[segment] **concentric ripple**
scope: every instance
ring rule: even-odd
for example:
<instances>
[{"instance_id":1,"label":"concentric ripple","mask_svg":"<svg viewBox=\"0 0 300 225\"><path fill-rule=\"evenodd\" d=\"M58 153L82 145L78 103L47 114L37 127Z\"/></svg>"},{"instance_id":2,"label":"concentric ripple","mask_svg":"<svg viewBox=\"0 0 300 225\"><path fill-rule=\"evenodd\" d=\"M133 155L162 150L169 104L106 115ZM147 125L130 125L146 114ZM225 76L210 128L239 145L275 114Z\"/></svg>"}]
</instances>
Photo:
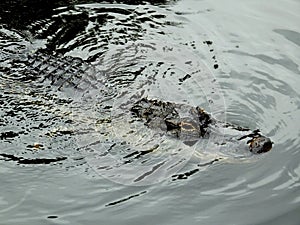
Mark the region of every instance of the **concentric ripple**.
<instances>
[{"instance_id":1,"label":"concentric ripple","mask_svg":"<svg viewBox=\"0 0 300 225\"><path fill-rule=\"evenodd\" d=\"M194 54L183 46L152 40L143 40L143 41L110 50L102 61L107 62L104 66L109 69L105 71L109 83L114 85L116 93L111 101L111 111L108 123L97 123L99 114L96 98L91 98L94 104L87 112L88 124L95 122L95 127L89 127L95 141L87 147L89 154L87 158L88 163L101 175L116 182L131 185L147 185L162 181L172 175L186 164L195 151L195 146L187 146L181 141L170 137L157 129L149 129L143 123L135 120L130 110L133 104L144 97L191 105L208 105L208 109L214 114L221 117L225 107L223 98L220 94L218 85L212 73L204 63ZM207 141L197 145L197 149L205 148ZM203 159L199 158L199 162L205 160L213 160L216 158ZM199 94L195 100L194 92ZM87 136L78 138L86 140ZM104 67L101 64L95 67ZM87 105L87 100L82 103ZM218 138L223 139L222 134ZM84 141L78 140L79 143Z\"/></svg>"},{"instance_id":2,"label":"concentric ripple","mask_svg":"<svg viewBox=\"0 0 300 225\"><path fill-rule=\"evenodd\" d=\"M0 9L0 129L1 192L0 201L1 223L10 224L77 223L84 220L87 224L139 224L151 217L152 224L255 224L298 225L300 204L299 127L300 116L299 61L299 3L293 0L281 1L271 4L267 1L246 1L228 0L202 1L196 0L174 1L129 1L134 5L120 4L95 4L75 5L79 2L93 2L89 0L51 1L2 1ZM189 147L159 130L150 129L131 115L130 106L143 97L194 106L200 105L220 120L252 129L259 129L275 143L272 151L263 155L234 160L238 153L229 148L227 136L225 149L212 151L213 137ZM226 100L226 119L222 95ZM134 187L119 184L133 185L155 185ZM216 77L215 81L209 68L213 70ZM35 59L42 64L35 65ZM218 160L225 157L230 160Z\"/></svg>"},{"instance_id":3,"label":"concentric ripple","mask_svg":"<svg viewBox=\"0 0 300 225\"><path fill-rule=\"evenodd\" d=\"M51 18L37 21L33 23L29 26L29 30L35 39L47 39L47 50L80 57L85 60L92 61L99 60L99 56L110 50L111 46L119 46L131 42L144 39L144 35L156 34L163 35L164 31L161 29L165 26L177 26L181 24L169 20L173 19L162 13L159 7L118 4L84 4L54 9L55 14Z\"/></svg>"}]
</instances>

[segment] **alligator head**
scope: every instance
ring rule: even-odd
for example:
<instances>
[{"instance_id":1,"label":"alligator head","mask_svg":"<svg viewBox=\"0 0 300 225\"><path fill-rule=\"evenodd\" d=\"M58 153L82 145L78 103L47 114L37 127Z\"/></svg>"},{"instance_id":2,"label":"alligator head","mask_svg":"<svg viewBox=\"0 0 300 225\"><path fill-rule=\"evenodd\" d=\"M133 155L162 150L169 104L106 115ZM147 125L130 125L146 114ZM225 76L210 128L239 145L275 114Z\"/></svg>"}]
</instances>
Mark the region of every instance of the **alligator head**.
<instances>
[{"instance_id":1,"label":"alligator head","mask_svg":"<svg viewBox=\"0 0 300 225\"><path fill-rule=\"evenodd\" d=\"M244 148L245 145L243 140L246 140L247 147L249 151L255 154L265 153L271 150L273 142L267 137L261 135L259 130L252 131L249 129L222 122L215 119L209 114L199 107L195 107L182 104L178 104L143 98L134 104L131 111L135 116L145 121L144 124L150 128L160 130L183 141L187 145L192 146L202 138L213 138L218 139L217 135L223 135L226 133L224 140L222 138L222 143L217 144L225 147L227 141L229 147L229 142L238 148Z\"/></svg>"}]
</instances>

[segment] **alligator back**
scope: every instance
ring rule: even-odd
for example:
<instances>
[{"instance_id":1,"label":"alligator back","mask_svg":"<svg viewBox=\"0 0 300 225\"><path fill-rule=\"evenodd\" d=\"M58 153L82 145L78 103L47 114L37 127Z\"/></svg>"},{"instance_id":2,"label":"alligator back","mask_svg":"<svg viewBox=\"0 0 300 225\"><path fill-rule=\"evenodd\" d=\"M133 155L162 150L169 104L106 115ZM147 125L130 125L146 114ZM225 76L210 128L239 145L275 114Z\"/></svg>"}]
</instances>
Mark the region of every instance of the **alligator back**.
<instances>
[{"instance_id":1,"label":"alligator back","mask_svg":"<svg viewBox=\"0 0 300 225\"><path fill-rule=\"evenodd\" d=\"M0 46L2 47L0 67L0 72L2 77L6 77L10 79L26 82L36 81L40 83L45 83L57 88L58 90L62 90L64 88L73 88L79 91L86 90L90 88L98 88L97 85L102 77L100 77L104 74L99 71L96 72L95 67L79 58L58 54L54 55L44 49L42 44L37 42L33 43L25 39L24 35L16 32L5 29L0 29Z\"/></svg>"}]
</instances>

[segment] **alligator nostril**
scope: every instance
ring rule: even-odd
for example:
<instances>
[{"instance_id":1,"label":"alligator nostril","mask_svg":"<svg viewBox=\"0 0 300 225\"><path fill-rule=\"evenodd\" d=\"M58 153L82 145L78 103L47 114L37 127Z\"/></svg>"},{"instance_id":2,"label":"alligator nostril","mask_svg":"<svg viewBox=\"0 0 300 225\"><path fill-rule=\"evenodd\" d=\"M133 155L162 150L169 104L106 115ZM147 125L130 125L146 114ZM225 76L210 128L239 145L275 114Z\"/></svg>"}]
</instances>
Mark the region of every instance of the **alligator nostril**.
<instances>
[{"instance_id":1,"label":"alligator nostril","mask_svg":"<svg viewBox=\"0 0 300 225\"><path fill-rule=\"evenodd\" d=\"M263 152L269 152L267 151L271 150L273 142L268 138L267 138L263 146L262 151Z\"/></svg>"}]
</instances>

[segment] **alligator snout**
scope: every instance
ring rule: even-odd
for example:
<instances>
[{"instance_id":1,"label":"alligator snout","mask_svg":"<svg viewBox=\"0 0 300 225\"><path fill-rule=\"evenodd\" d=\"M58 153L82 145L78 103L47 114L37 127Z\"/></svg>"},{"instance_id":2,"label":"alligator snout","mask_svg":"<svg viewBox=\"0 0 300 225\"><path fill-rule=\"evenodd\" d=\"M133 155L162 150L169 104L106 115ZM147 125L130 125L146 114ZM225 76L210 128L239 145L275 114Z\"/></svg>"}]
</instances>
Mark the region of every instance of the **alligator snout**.
<instances>
[{"instance_id":1,"label":"alligator snout","mask_svg":"<svg viewBox=\"0 0 300 225\"><path fill-rule=\"evenodd\" d=\"M272 147L273 141L272 143L271 139L264 136L259 136L261 137L254 137L252 140L248 141L249 147L251 152L257 154L264 153L270 151Z\"/></svg>"}]
</instances>

